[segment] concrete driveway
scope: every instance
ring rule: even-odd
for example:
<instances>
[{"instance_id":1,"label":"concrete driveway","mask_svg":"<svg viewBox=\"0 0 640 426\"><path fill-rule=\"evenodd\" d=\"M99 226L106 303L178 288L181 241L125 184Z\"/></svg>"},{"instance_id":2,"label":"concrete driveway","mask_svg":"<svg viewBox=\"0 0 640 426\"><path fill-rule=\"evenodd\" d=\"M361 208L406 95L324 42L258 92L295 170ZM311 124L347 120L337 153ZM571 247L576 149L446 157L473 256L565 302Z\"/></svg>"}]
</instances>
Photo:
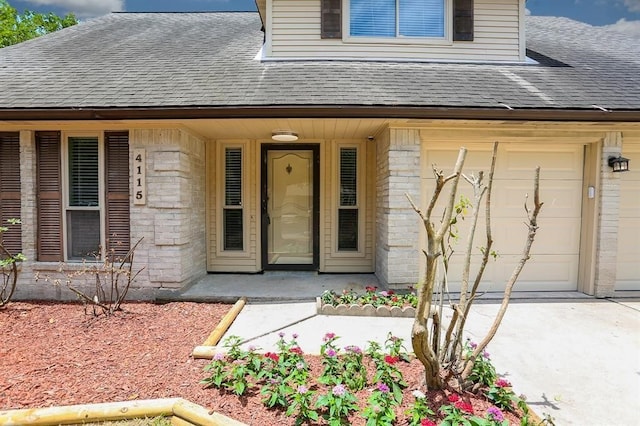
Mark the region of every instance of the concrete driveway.
<instances>
[{"instance_id":1,"label":"concrete driveway","mask_svg":"<svg viewBox=\"0 0 640 426\"><path fill-rule=\"evenodd\" d=\"M516 393L525 395L532 408L540 415L550 414L558 425L605 426L640 424L640 301L580 299L557 301L514 301L510 305L502 325L488 349L499 373L512 382ZM405 339L410 350L409 336L412 320L400 318L345 317L316 315L314 303L292 303L288 304L251 304L246 306L224 336L238 335L264 350L274 350L279 331L286 333L288 338L296 332L303 350L308 353L318 353L322 337L327 332L334 332L341 337L339 343L345 346L351 344L363 346L371 339L383 343L389 332ZM475 305L467 329L471 340L479 340L489 327L498 307L496 302Z\"/></svg>"}]
</instances>

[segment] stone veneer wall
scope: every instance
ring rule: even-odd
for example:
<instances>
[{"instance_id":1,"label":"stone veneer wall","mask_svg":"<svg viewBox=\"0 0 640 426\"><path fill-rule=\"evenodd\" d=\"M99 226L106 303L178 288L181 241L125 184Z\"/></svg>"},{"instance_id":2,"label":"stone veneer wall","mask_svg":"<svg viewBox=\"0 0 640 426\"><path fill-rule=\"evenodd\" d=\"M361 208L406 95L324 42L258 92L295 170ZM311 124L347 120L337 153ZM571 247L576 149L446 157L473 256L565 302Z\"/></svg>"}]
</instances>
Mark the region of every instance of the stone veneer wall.
<instances>
[{"instance_id":1,"label":"stone veneer wall","mask_svg":"<svg viewBox=\"0 0 640 426\"><path fill-rule=\"evenodd\" d=\"M142 206L131 205L131 236L132 244L144 237L136 252L134 270L145 267L128 293L130 299L152 299L157 288L179 288L206 274L205 223L205 141L180 129L130 130L130 150L143 147L146 151L146 170L147 204ZM77 297L62 285L56 286L51 281L65 277L57 271L61 265L57 262L33 262L36 257L37 220L35 184L36 167L34 131L22 131L21 135L20 150L22 204L21 208L23 251L28 260L21 265L21 273L14 299L73 300ZM84 282L77 280L73 283L91 290L95 283L93 276L86 275ZM79 270L81 265L68 264L68 271Z\"/></svg>"},{"instance_id":2,"label":"stone veneer wall","mask_svg":"<svg viewBox=\"0 0 640 426\"><path fill-rule=\"evenodd\" d=\"M600 168L600 189L598 198L599 206L599 215L597 223L597 238L594 292L597 298L611 297L614 295L616 278L618 238L618 225L620 194L620 178L619 173L613 173L608 163L608 157L621 155L623 141L621 132L611 132L606 134L602 146L602 152Z\"/></svg>"},{"instance_id":3,"label":"stone veneer wall","mask_svg":"<svg viewBox=\"0 0 640 426\"><path fill-rule=\"evenodd\" d=\"M148 267L139 278L141 285L153 288L178 288L206 274L205 224L205 142L198 138L184 131L176 129L156 129L152 130L133 130L130 135L130 149L146 148L146 166L147 202L144 206L131 205L131 229L132 243L144 236L143 242L136 254L136 263Z\"/></svg>"},{"instance_id":4,"label":"stone veneer wall","mask_svg":"<svg viewBox=\"0 0 640 426\"><path fill-rule=\"evenodd\" d=\"M416 284L419 277L419 242L420 224L419 219L406 198L405 193L409 193L419 206L421 198L420 187L420 143L419 130L409 129L389 129L379 136L377 142L377 193L376 274L380 281L392 287L400 288Z\"/></svg>"}]
</instances>

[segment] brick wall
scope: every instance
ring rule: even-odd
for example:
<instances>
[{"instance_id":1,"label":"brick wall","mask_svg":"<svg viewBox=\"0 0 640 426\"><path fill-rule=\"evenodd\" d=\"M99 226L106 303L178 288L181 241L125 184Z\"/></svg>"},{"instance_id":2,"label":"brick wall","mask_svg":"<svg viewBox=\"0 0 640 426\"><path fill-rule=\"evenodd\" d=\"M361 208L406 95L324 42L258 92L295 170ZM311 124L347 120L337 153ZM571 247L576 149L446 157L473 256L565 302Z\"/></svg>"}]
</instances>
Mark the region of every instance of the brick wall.
<instances>
[{"instance_id":1,"label":"brick wall","mask_svg":"<svg viewBox=\"0 0 640 426\"><path fill-rule=\"evenodd\" d=\"M377 153L377 219L376 272L379 279L391 287L405 287L409 285L415 285L418 279L419 267L419 219L404 194L409 193L416 203L420 204L420 144L419 131L410 129L390 129L378 138Z\"/></svg>"},{"instance_id":2,"label":"brick wall","mask_svg":"<svg viewBox=\"0 0 640 426\"><path fill-rule=\"evenodd\" d=\"M596 258L594 286L595 296L601 298L614 296L617 261L619 202L620 204L620 174L612 172L611 168L608 164L608 157L613 156L620 156L622 149L622 134L618 132L609 132L605 136L602 146L602 152L600 168L599 215L598 220Z\"/></svg>"},{"instance_id":3,"label":"brick wall","mask_svg":"<svg viewBox=\"0 0 640 426\"><path fill-rule=\"evenodd\" d=\"M146 151L146 178L147 200L145 205L131 205L131 238L132 244L145 237L136 251L134 270L145 267L130 290L128 295L132 299L152 299L157 288L179 288L206 274L205 225L205 142L192 134L176 129L130 130L130 150L143 147ZM21 134L22 223L23 253L28 259L21 266L21 273L15 299L45 299L72 300L77 297L64 286L65 274L59 271L60 265L55 262L33 262L36 257L37 224L35 183L36 173L34 132L24 130ZM80 278L74 278L74 284L93 294L95 279L90 273ZM67 263L65 271L72 274L83 269L83 264Z\"/></svg>"}]
</instances>

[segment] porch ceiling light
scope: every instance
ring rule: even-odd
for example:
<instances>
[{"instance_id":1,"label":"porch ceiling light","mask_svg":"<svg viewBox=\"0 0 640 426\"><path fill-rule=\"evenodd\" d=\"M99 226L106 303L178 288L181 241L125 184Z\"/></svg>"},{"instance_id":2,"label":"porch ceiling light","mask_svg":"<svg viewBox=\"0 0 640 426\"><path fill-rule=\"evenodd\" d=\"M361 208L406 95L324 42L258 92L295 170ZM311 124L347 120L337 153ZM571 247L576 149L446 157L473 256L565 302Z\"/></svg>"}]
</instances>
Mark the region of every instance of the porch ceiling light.
<instances>
[{"instance_id":1,"label":"porch ceiling light","mask_svg":"<svg viewBox=\"0 0 640 426\"><path fill-rule=\"evenodd\" d=\"M608 158L608 164L612 169L613 172L622 172L629 171L629 159L625 158L621 156L615 157L614 158L613 156Z\"/></svg>"},{"instance_id":2,"label":"porch ceiling light","mask_svg":"<svg viewBox=\"0 0 640 426\"><path fill-rule=\"evenodd\" d=\"M272 138L274 141L283 142L293 142L298 140L298 134L292 131L288 130L276 130L272 132Z\"/></svg>"}]
</instances>

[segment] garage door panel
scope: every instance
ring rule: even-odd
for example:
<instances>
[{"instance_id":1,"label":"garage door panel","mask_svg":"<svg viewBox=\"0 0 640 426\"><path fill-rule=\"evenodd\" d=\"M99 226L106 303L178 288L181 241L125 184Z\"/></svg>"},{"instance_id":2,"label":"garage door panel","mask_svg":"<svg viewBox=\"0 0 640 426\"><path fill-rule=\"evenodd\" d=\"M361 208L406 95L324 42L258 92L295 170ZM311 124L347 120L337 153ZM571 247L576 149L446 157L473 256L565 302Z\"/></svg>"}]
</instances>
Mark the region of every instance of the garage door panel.
<instances>
[{"instance_id":1,"label":"garage door panel","mask_svg":"<svg viewBox=\"0 0 640 426\"><path fill-rule=\"evenodd\" d=\"M617 255L616 290L640 290L640 143L629 143L625 141L623 148L623 156L630 159L630 171L620 174L620 196L619 200L620 206L618 226L618 250Z\"/></svg>"},{"instance_id":2,"label":"garage door panel","mask_svg":"<svg viewBox=\"0 0 640 426\"><path fill-rule=\"evenodd\" d=\"M515 291L573 291L576 287L578 272L576 256L566 255L532 255L531 259L526 263L515 285ZM508 256L499 256L497 260L490 259L484 274L480 289L481 291L496 292L503 291L515 267L521 258L517 254ZM460 290L460 284L462 269L462 256L454 256L451 261L449 277L449 290L456 292ZM476 256L471 267L471 281L479 266L479 256Z\"/></svg>"},{"instance_id":3,"label":"garage door panel","mask_svg":"<svg viewBox=\"0 0 640 426\"><path fill-rule=\"evenodd\" d=\"M540 199L544 204L540 213L540 217L554 217L581 218L581 181L540 181ZM533 208L533 178L529 181L499 181L494 184L492 199L496 201L492 203L492 217L519 217L526 218L524 207L525 200L529 208ZM524 197L528 194L528 200Z\"/></svg>"},{"instance_id":4,"label":"garage door panel","mask_svg":"<svg viewBox=\"0 0 640 426\"><path fill-rule=\"evenodd\" d=\"M531 251L532 257L527 263L516 288L523 291L565 290L569 291L577 289L582 207L582 181L584 149L582 145L523 145L502 143L499 148L492 202L492 229L494 241L493 249L499 253L498 261L491 260L484 275L483 290L488 291L498 291L502 289L520 258L527 234L527 215L524 208L525 194L529 194L528 206L532 206L534 169L538 164L541 168L540 195L544 205L538 219L540 227ZM487 171L491 157L490 152L491 144L487 144L478 152L471 150L464 170L468 173L479 169ZM436 149L426 152L427 161L449 166L449 173L457 157L458 149ZM460 240L454 248L460 251L452 261L451 287L459 289L460 271L460 260L466 241ZM479 259L479 248L485 244L484 206L480 206L481 212L473 246L475 256ZM423 185L429 197L436 185L430 174L424 174ZM468 218L457 223L458 233L466 238L470 222ZM472 191L468 184L461 182L459 188L472 201ZM445 196L439 202L434 218L439 216L446 202ZM423 200L425 208L427 200Z\"/></svg>"},{"instance_id":5,"label":"garage door panel","mask_svg":"<svg viewBox=\"0 0 640 426\"><path fill-rule=\"evenodd\" d=\"M515 145L503 145L498 158L496 174L497 178L520 179L533 179L533 171L537 165L541 167L540 180L571 179L582 179L583 149L582 145L568 146L542 145L534 147L522 147Z\"/></svg>"},{"instance_id":6,"label":"garage door panel","mask_svg":"<svg viewBox=\"0 0 640 426\"><path fill-rule=\"evenodd\" d=\"M442 169L445 175L451 173L455 165L459 152L459 147L454 148L448 147L431 147L426 156L426 164L427 168L425 172L427 178L433 177L432 167L435 163L437 169ZM476 145L465 145L468 150L465 160L463 171L468 174L475 173L481 170L488 172L491 162L492 144L478 144Z\"/></svg>"},{"instance_id":7,"label":"garage door panel","mask_svg":"<svg viewBox=\"0 0 640 426\"><path fill-rule=\"evenodd\" d=\"M557 254L578 255L579 251L580 233L580 223L570 218L541 218L538 222L539 228L534 241L531 251L534 254ZM513 219L502 219L499 226L494 226L492 230L495 250L502 254L517 254L522 252L528 232L528 230L523 220Z\"/></svg>"}]
</instances>

